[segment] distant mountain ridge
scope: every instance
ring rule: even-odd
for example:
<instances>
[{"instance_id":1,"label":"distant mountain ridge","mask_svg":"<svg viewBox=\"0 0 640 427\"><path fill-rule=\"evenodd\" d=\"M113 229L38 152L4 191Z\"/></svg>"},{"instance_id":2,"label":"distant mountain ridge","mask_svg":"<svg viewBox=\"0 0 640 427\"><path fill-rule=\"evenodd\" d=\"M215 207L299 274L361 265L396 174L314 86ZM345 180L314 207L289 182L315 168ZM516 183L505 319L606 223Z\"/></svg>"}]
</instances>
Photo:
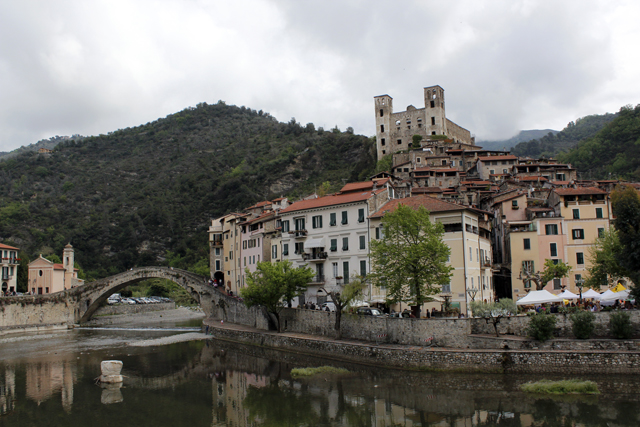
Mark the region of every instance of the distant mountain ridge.
<instances>
[{"instance_id":1,"label":"distant mountain ridge","mask_svg":"<svg viewBox=\"0 0 640 427\"><path fill-rule=\"evenodd\" d=\"M72 136L59 136L57 135L48 139L44 139L34 143L24 146L18 148L9 152L0 152L0 160L10 158L18 155L25 152L32 151L38 151L40 148L53 149L62 142L70 140L74 140L78 141L84 139L85 137L77 134Z\"/></svg>"},{"instance_id":2,"label":"distant mountain ridge","mask_svg":"<svg viewBox=\"0 0 640 427\"><path fill-rule=\"evenodd\" d=\"M549 129L540 130L536 129L534 130L522 130L516 135L508 139L502 140L494 140L476 141L477 145L481 146L485 149L494 150L502 150L506 148L508 150L515 146L518 143L540 138L550 133L555 134L560 131Z\"/></svg>"}]
</instances>

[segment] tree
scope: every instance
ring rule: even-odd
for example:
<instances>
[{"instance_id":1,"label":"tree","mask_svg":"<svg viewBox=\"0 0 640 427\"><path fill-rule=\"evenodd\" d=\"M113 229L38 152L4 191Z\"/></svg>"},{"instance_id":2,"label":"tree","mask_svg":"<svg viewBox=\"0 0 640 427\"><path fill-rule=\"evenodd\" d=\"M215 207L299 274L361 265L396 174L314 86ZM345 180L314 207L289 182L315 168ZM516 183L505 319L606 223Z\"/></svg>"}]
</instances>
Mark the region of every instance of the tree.
<instances>
[{"instance_id":1,"label":"tree","mask_svg":"<svg viewBox=\"0 0 640 427\"><path fill-rule=\"evenodd\" d=\"M382 220L384 231L384 238L371 242L371 260L373 267L369 278L374 285L387 288L387 299L389 303L405 302L412 305L415 317L420 318L420 308L423 303L431 300L429 296L441 292L441 285L449 284L453 268L447 264L451 249L443 242L444 230L443 224L431 222L429 212L422 206L416 210L400 203L396 210L385 214Z\"/></svg>"},{"instance_id":2,"label":"tree","mask_svg":"<svg viewBox=\"0 0 640 427\"><path fill-rule=\"evenodd\" d=\"M613 213L615 217L613 224L617 231L621 247L621 251L617 255L620 266L627 270L628 276L634 283L634 293L640 282L640 198L636 190L630 186L623 188L616 188L611 196Z\"/></svg>"},{"instance_id":3,"label":"tree","mask_svg":"<svg viewBox=\"0 0 640 427\"><path fill-rule=\"evenodd\" d=\"M309 283L315 275L315 271L308 267L295 268L289 260L276 263L264 262L257 263L256 271L252 273L246 268L247 287L240 291L247 307L260 306L264 308L268 314L269 319L275 324L277 331L281 332L280 314L284 307L296 296L305 291Z\"/></svg>"},{"instance_id":4,"label":"tree","mask_svg":"<svg viewBox=\"0 0 640 427\"><path fill-rule=\"evenodd\" d=\"M421 142L423 138L421 135L417 135L417 134L412 136L412 148L417 149L421 148Z\"/></svg>"},{"instance_id":5,"label":"tree","mask_svg":"<svg viewBox=\"0 0 640 427\"><path fill-rule=\"evenodd\" d=\"M500 322L501 318L517 313L517 309L516 305L512 299L504 298L497 302L485 303L481 301L471 301L470 306L473 316L484 318L487 324L491 320L495 329L496 337L500 337L497 326Z\"/></svg>"},{"instance_id":6,"label":"tree","mask_svg":"<svg viewBox=\"0 0 640 427\"><path fill-rule=\"evenodd\" d=\"M601 284L608 283L609 277L615 282L621 279L629 277L630 273L620 265L620 255L623 251L617 231L612 228L608 231L603 236L598 238L594 244L589 250L591 264L588 275L585 281L585 286L595 289L600 289Z\"/></svg>"},{"instance_id":7,"label":"tree","mask_svg":"<svg viewBox=\"0 0 640 427\"><path fill-rule=\"evenodd\" d=\"M28 272L30 260L28 254L24 251L20 251L19 256L20 260L17 269L17 292L28 292Z\"/></svg>"},{"instance_id":8,"label":"tree","mask_svg":"<svg viewBox=\"0 0 640 427\"><path fill-rule=\"evenodd\" d=\"M336 309L335 314L335 323L334 328L336 332L336 339L341 339L341 319L342 311L354 301L362 298L366 284L361 277L352 277L349 281L341 290L335 289L330 291L322 288L330 297L334 304Z\"/></svg>"},{"instance_id":9,"label":"tree","mask_svg":"<svg viewBox=\"0 0 640 427\"><path fill-rule=\"evenodd\" d=\"M546 259L543 270L534 273L523 269L519 278L525 283L532 280L535 284L537 290L541 290L546 286L548 282L555 278L566 278L571 270L571 265L565 264L562 260L558 260L557 265L552 259Z\"/></svg>"},{"instance_id":10,"label":"tree","mask_svg":"<svg viewBox=\"0 0 640 427\"><path fill-rule=\"evenodd\" d=\"M389 154L378 160L378 161L376 165L375 172L377 173L385 171L390 172L393 166L393 155Z\"/></svg>"}]
</instances>

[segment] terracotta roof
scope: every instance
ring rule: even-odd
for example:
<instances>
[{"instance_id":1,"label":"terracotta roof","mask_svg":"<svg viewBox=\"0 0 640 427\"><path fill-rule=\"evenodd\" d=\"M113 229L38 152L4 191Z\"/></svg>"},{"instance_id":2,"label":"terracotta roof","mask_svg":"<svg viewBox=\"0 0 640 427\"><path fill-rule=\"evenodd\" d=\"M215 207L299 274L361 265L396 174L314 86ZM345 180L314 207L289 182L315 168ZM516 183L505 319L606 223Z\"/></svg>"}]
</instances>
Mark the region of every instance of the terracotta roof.
<instances>
[{"instance_id":1,"label":"terracotta roof","mask_svg":"<svg viewBox=\"0 0 640 427\"><path fill-rule=\"evenodd\" d=\"M303 210L336 205L358 202L367 200L373 195L385 191L385 189L379 189L375 191L353 192L342 194L329 195L313 199L299 201L292 204L279 212L283 214Z\"/></svg>"},{"instance_id":2,"label":"terracotta roof","mask_svg":"<svg viewBox=\"0 0 640 427\"><path fill-rule=\"evenodd\" d=\"M411 189L412 194L413 193L417 193L415 194L422 193L440 193L444 191L439 187L415 187Z\"/></svg>"},{"instance_id":3,"label":"terracotta roof","mask_svg":"<svg viewBox=\"0 0 640 427\"><path fill-rule=\"evenodd\" d=\"M65 270L64 265L62 264L57 264L57 263L53 265L55 271L56 270Z\"/></svg>"},{"instance_id":4,"label":"terracotta roof","mask_svg":"<svg viewBox=\"0 0 640 427\"><path fill-rule=\"evenodd\" d=\"M264 213L255 218L250 219L245 222L245 224L250 224L258 222L260 222L268 217L273 216L274 214L273 210L268 212Z\"/></svg>"},{"instance_id":5,"label":"terracotta roof","mask_svg":"<svg viewBox=\"0 0 640 427\"><path fill-rule=\"evenodd\" d=\"M401 163L393 166L392 168L395 168L399 166L403 166L411 163L410 161L406 161L406 162Z\"/></svg>"},{"instance_id":6,"label":"terracotta roof","mask_svg":"<svg viewBox=\"0 0 640 427\"><path fill-rule=\"evenodd\" d=\"M432 167L431 171L432 170L436 172L456 172L460 171L456 168L449 168L451 167L443 168L438 168Z\"/></svg>"},{"instance_id":7,"label":"terracotta roof","mask_svg":"<svg viewBox=\"0 0 640 427\"><path fill-rule=\"evenodd\" d=\"M493 203L493 205L494 205L517 198L522 196L526 196L526 194L524 193L518 193L500 200Z\"/></svg>"},{"instance_id":8,"label":"terracotta roof","mask_svg":"<svg viewBox=\"0 0 640 427\"><path fill-rule=\"evenodd\" d=\"M274 202L281 201L286 199L285 197L281 197L279 198L273 199L272 202Z\"/></svg>"},{"instance_id":9,"label":"terracotta roof","mask_svg":"<svg viewBox=\"0 0 640 427\"><path fill-rule=\"evenodd\" d=\"M370 181L348 183L339 191L343 193L355 191L360 191L373 188L374 182L378 187L382 186L388 182L390 178L380 178L382 179L377 179Z\"/></svg>"},{"instance_id":10,"label":"terracotta roof","mask_svg":"<svg viewBox=\"0 0 640 427\"><path fill-rule=\"evenodd\" d=\"M504 155L502 156L478 156L478 160L483 161L506 160L517 160L518 158L517 156L513 155Z\"/></svg>"},{"instance_id":11,"label":"terracotta roof","mask_svg":"<svg viewBox=\"0 0 640 427\"><path fill-rule=\"evenodd\" d=\"M3 244L0 243L0 249L6 249L15 250L19 250L19 248L18 248Z\"/></svg>"},{"instance_id":12,"label":"terracotta roof","mask_svg":"<svg viewBox=\"0 0 640 427\"><path fill-rule=\"evenodd\" d=\"M370 216L370 218L381 218L388 212L392 212L400 205L404 205L417 210L421 206L428 210L430 212L441 212L461 210L467 209L467 207L428 196L424 195L420 195L411 197L399 199L393 199L383 205L380 209Z\"/></svg>"},{"instance_id":13,"label":"terracotta roof","mask_svg":"<svg viewBox=\"0 0 640 427\"><path fill-rule=\"evenodd\" d=\"M593 187L580 187L576 188L559 188L554 190L554 192L561 196L572 195L591 195L604 194L608 194L608 192L604 190Z\"/></svg>"},{"instance_id":14,"label":"terracotta roof","mask_svg":"<svg viewBox=\"0 0 640 427\"><path fill-rule=\"evenodd\" d=\"M493 183L489 181L483 181L479 180L477 181L464 181L459 184L464 185L490 185Z\"/></svg>"},{"instance_id":15,"label":"terracotta roof","mask_svg":"<svg viewBox=\"0 0 640 427\"><path fill-rule=\"evenodd\" d=\"M516 178L520 179L522 181L547 181L549 180L545 177L537 176L517 176Z\"/></svg>"}]
</instances>

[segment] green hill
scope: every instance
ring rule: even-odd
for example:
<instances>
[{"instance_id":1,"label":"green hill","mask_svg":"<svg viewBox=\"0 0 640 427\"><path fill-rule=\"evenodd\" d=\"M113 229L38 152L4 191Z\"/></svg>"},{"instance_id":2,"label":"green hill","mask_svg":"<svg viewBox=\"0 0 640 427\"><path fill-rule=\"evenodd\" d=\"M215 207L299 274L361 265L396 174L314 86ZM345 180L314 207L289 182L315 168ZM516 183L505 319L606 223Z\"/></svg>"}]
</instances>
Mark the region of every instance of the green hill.
<instances>
[{"instance_id":1,"label":"green hill","mask_svg":"<svg viewBox=\"0 0 640 427\"><path fill-rule=\"evenodd\" d=\"M635 107L628 106L621 108L616 118L605 126L594 136L579 143L577 147L563 155L558 157L561 161L570 163L580 171L583 178L623 178L635 180L640 180L640 104Z\"/></svg>"},{"instance_id":2,"label":"green hill","mask_svg":"<svg viewBox=\"0 0 640 427\"><path fill-rule=\"evenodd\" d=\"M69 140L57 145L53 153L44 155L27 151L0 162L0 241L19 246L30 259L41 253L60 253L68 241L76 248L76 258L91 278L103 277L134 266L168 263L167 257L185 264L205 263L208 256L207 231L211 219L231 211L243 209L258 201L286 195L293 197L310 193L323 182L330 182L333 190L339 189L344 182L365 179L375 166L375 146L369 138L338 130L324 131L310 123L303 127L293 119L288 123L280 123L268 113L219 103L214 105L200 104L151 123L77 141Z\"/></svg>"},{"instance_id":3,"label":"green hill","mask_svg":"<svg viewBox=\"0 0 640 427\"><path fill-rule=\"evenodd\" d=\"M520 156L538 158L543 156L548 157L555 157L560 153L565 152L573 148L581 141L594 135L608 123L612 121L617 115L608 113L603 115L590 115L569 123L562 131L556 133L550 132L539 138L524 142L519 143L511 149L511 153Z\"/></svg>"},{"instance_id":4,"label":"green hill","mask_svg":"<svg viewBox=\"0 0 640 427\"><path fill-rule=\"evenodd\" d=\"M508 139L502 140L485 140L477 141L476 144L483 147L484 149L493 150L501 150L505 149L508 150L521 142L525 142L546 136L550 133L555 134L560 131L549 129L539 130L541 129L535 129L533 130L522 130L516 135Z\"/></svg>"}]
</instances>

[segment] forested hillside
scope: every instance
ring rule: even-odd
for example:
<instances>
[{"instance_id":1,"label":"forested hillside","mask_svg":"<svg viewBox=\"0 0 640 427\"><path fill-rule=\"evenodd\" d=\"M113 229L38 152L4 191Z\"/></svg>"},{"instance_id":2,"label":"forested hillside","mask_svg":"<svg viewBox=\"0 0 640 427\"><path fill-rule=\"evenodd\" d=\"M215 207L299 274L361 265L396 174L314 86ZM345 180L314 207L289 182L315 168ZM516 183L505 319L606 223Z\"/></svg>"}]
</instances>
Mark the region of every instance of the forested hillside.
<instances>
[{"instance_id":1,"label":"forested hillside","mask_svg":"<svg viewBox=\"0 0 640 427\"><path fill-rule=\"evenodd\" d=\"M531 140L527 142L521 142L511 149L511 153L520 156L526 156L535 158L544 156L549 157L555 157L560 153L565 152L575 147L580 141L593 136L608 123L612 121L617 115L608 113L603 115L590 115L569 123L563 130L554 134L551 132L540 138Z\"/></svg>"},{"instance_id":2,"label":"forested hillside","mask_svg":"<svg viewBox=\"0 0 640 427\"><path fill-rule=\"evenodd\" d=\"M530 141L539 138L543 137L550 133L555 134L560 131L550 129L537 129L533 130L522 130L516 135L508 139L502 140L494 140L476 141L477 145L481 145L484 149L493 150L509 150L520 142Z\"/></svg>"},{"instance_id":3,"label":"forested hillside","mask_svg":"<svg viewBox=\"0 0 640 427\"><path fill-rule=\"evenodd\" d=\"M635 107L628 106L621 108L615 119L604 127L594 136L579 143L576 148L559 157L561 161L571 163L581 174L585 178L620 178L634 180L640 180L640 104Z\"/></svg>"},{"instance_id":4,"label":"forested hillside","mask_svg":"<svg viewBox=\"0 0 640 427\"><path fill-rule=\"evenodd\" d=\"M0 162L0 241L20 247L24 256L32 259L40 253L60 253L68 241L75 247L77 259L90 278L103 277L134 266L163 264L169 261L181 266L208 263L207 231L211 219L230 211L244 209L257 201L286 195L294 197L311 192L323 182L330 182L334 191L348 181L366 179L375 167L375 149L369 138L338 130L325 131L310 124L302 126L293 119L288 123L280 123L268 114L219 102L214 105L201 104L142 126L115 131L110 134L63 142L56 147L54 153L44 155L29 151Z\"/></svg>"}]
</instances>

